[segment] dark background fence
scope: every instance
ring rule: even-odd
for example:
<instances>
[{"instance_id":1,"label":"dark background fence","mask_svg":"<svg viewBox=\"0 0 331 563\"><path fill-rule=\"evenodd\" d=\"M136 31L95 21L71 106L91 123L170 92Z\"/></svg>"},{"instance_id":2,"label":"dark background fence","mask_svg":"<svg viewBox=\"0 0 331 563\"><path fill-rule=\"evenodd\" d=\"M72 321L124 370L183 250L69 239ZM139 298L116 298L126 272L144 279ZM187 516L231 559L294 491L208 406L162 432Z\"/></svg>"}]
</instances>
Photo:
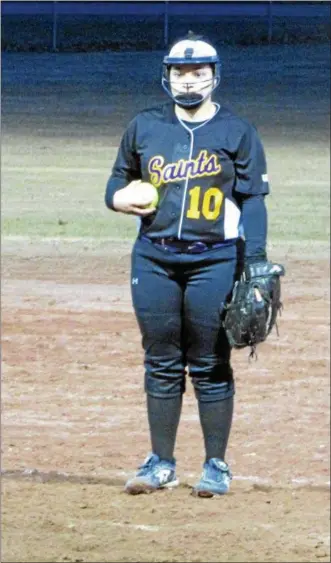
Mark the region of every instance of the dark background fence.
<instances>
[{"instance_id":1,"label":"dark background fence","mask_svg":"<svg viewBox=\"0 0 331 563\"><path fill-rule=\"evenodd\" d=\"M190 29L205 34L216 44L238 44L242 45L282 43L318 43L330 41L330 2L272 2L268 1L250 2L194 2L166 1L144 2L115 2L59 1L15 2L3 0L1 4L2 20L2 51L50 51L137 50L162 49Z\"/></svg>"}]
</instances>

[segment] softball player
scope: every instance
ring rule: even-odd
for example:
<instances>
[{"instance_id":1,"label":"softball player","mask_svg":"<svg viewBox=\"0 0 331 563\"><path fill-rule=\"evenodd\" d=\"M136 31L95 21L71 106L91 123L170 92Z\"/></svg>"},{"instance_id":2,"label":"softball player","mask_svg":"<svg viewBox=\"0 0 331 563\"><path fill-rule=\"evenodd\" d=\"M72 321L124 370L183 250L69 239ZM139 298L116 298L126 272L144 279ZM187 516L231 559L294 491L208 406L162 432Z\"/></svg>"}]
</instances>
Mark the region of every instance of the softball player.
<instances>
[{"instance_id":1,"label":"softball player","mask_svg":"<svg viewBox=\"0 0 331 563\"><path fill-rule=\"evenodd\" d=\"M221 323L224 306L231 294L236 276L239 229L243 229L245 237L245 263L266 260L267 214L264 198L269 191L264 150L257 132L253 126L212 100L212 94L219 84L221 64L215 48L202 37L189 35L175 43L163 61L162 86L171 99L169 103L140 112L129 124L123 136L106 190L105 203L113 211L136 214L142 222L132 252L131 284L133 305L141 333L145 357L145 387L151 443L151 451L133 478L126 483L125 492L135 494L173 487L178 484L174 454L176 436L186 382L186 369L194 388L205 447L205 456L201 478L193 488L193 494L200 496L221 495L228 492L232 476L226 460L226 451L232 422L235 387L230 360L230 347ZM159 194L159 204L151 209L146 207L139 194L139 180L155 185Z\"/></svg>"}]
</instances>

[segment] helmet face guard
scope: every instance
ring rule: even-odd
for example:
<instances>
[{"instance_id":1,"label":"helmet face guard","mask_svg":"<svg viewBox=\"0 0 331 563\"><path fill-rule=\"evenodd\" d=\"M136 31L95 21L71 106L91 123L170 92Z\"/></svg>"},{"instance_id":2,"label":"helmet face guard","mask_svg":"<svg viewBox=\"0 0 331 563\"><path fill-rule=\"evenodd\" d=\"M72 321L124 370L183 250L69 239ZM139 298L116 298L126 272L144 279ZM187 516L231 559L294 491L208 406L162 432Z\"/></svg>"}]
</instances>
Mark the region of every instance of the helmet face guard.
<instances>
[{"instance_id":1,"label":"helmet face guard","mask_svg":"<svg viewBox=\"0 0 331 563\"><path fill-rule=\"evenodd\" d=\"M220 82L221 64L217 53L213 46L206 42L201 40L186 39L178 42L173 46L169 54L163 58L162 86L171 99L179 106L188 109L198 108L206 98L209 95L216 89ZM213 72L213 79L201 80L201 86L199 91L173 94L172 89L173 85L170 80L170 70L171 66L180 66L182 65L211 65ZM210 91L210 86L213 81L212 89ZM204 92L207 88L208 92Z\"/></svg>"}]
</instances>

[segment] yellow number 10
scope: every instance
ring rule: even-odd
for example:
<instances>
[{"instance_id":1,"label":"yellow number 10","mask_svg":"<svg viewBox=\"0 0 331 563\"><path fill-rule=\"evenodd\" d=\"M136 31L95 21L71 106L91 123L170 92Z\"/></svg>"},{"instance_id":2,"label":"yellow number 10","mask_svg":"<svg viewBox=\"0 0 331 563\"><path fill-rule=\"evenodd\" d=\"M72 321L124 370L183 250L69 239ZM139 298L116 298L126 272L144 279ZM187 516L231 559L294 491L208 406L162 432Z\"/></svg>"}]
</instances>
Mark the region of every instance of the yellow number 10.
<instances>
[{"instance_id":1,"label":"yellow number 10","mask_svg":"<svg viewBox=\"0 0 331 563\"><path fill-rule=\"evenodd\" d=\"M208 220L215 220L219 215L222 204L224 197L222 191L215 187L211 187L204 193L201 206L200 203L201 186L196 186L189 191L190 203L189 208L187 211L187 217L191 219L199 219L201 214Z\"/></svg>"}]
</instances>

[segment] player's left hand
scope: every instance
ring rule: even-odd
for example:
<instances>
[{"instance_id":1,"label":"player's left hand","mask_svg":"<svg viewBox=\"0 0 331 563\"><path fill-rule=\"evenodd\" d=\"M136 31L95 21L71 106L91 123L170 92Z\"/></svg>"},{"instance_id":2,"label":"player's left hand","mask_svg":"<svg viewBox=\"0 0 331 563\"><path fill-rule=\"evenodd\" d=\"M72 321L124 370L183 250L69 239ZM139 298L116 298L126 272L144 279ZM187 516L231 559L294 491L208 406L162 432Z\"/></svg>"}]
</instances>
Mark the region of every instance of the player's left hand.
<instances>
[{"instance_id":1,"label":"player's left hand","mask_svg":"<svg viewBox=\"0 0 331 563\"><path fill-rule=\"evenodd\" d=\"M223 323L230 345L235 348L241 348L247 346L251 346L251 355L254 355L256 346L267 338L276 323L278 315L282 309L281 296L281 286L280 277L285 275L285 268L280 264L265 261L261 261L250 264L245 268L245 272L241 279L235 283L231 300L225 307L225 318Z\"/></svg>"}]
</instances>

